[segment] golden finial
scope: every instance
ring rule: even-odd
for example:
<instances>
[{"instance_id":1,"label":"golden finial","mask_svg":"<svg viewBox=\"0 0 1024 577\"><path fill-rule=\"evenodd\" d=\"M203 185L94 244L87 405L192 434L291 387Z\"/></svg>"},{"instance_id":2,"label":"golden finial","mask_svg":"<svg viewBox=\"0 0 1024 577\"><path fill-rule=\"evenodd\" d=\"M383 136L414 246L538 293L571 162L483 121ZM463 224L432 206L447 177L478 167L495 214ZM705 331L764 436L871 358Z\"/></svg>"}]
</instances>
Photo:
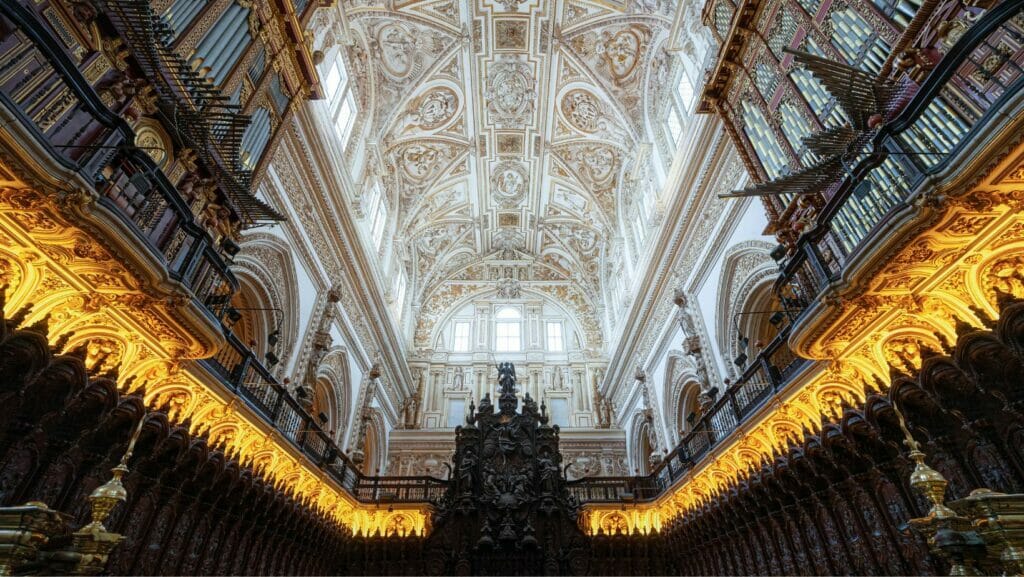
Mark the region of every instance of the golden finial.
<instances>
[{"instance_id":1,"label":"golden finial","mask_svg":"<svg viewBox=\"0 0 1024 577\"><path fill-rule=\"evenodd\" d=\"M940 473L929 466L924 462L926 455L920 449L920 445L913 437L902 414L894 402L893 409L897 416L900 427L905 437L904 443L909 450L908 456L916 463L915 468L910 477L910 484L914 489L928 498L932 505L927 517L938 519L952 518L957 516L955 512L944 504L945 494L948 482Z\"/></svg>"},{"instance_id":2,"label":"golden finial","mask_svg":"<svg viewBox=\"0 0 1024 577\"><path fill-rule=\"evenodd\" d=\"M145 414L142 415L130 438L128 446L118 465L112 469L112 478L106 483L96 488L88 498L91 508L91 522L81 530L96 533L104 533L108 531L103 524L110 514L117 503L126 501L127 495L122 483L122 478L129 470L127 465L131 457L145 420Z\"/></svg>"}]
</instances>

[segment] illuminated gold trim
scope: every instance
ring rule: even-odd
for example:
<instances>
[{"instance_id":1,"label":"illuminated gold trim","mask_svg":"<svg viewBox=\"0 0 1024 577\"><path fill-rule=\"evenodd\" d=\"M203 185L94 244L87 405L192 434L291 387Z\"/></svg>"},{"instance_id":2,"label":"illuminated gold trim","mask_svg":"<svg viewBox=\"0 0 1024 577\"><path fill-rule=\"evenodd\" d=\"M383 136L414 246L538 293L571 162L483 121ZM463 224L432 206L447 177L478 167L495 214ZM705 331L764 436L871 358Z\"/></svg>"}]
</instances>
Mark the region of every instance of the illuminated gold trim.
<instances>
[{"instance_id":1,"label":"illuminated gold trim","mask_svg":"<svg viewBox=\"0 0 1024 577\"><path fill-rule=\"evenodd\" d=\"M675 488L647 507L654 510L661 524L702 505L737 481L741 475L803 438L803 431L816 429L823 417L839 417L843 406L863 402L867 391L879 391L878 383L890 381L890 365L907 374L918 370L927 351L947 351L956 342L958 323L982 330L986 321L998 318L997 290L1024 299L1024 145L1019 145L970 192L947 201L939 218L896 252L855 298L837 303L843 310L812 345L810 356L820 362L822 369L805 384L780 393L759 418L749 421ZM591 511L611 512L612 507L592 507Z\"/></svg>"},{"instance_id":2,"label":"illuminated gold trim","mask_svg":"<svg viewBox=\"0 0 1024 577\"><path fill-rule=\"evenodd\" d=\"M66 219L52 199L19 181L5 181L0 188L0 282L8 286L4 313L7 319L26 309L22 327L46 323L49 343L63 352L84 349L86 368L95 374L117 371L119 388L125 393L141 392L147 407L166 410L172 423L190 423L190 433L206 436L211 444L272 482L277 487L355 533L413 535L429 531L429 508L424 504L382 512L376 507L359 503L231 394L215 391L190 370L191 360L213 353L183 325L177 312L178 300L154 297L141 279L92 236Z\"/></svg>"}]
</instances>

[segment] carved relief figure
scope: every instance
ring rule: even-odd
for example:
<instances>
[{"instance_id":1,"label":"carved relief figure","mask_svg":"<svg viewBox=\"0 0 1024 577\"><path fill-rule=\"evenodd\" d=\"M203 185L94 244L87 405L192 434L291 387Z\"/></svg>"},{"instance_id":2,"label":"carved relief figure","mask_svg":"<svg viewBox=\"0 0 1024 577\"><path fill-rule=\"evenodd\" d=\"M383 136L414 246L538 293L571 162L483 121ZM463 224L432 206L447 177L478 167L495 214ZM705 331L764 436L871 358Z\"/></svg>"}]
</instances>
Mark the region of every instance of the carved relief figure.
<instances>
[{"instance_id":1,"label":"carved relief figure","mask_svg":"<svg viewBox=\"0 0 1024 577\"><path fill-rule=\"evenodd\" d=\"M529 124L534 108L536 95L535 82L531 68L527 63L517 60L503 60L491 65L484 96L488 103L488 109L493 123L503 127L514 127Z\"/></svg>"},{"instance_id":2,"label":"carved relief figure","mask_svg":"<svg viewBox=\"0 0 1024 577\"><path fill-rule=\"evenodd\" d=\"M417 129L427 131L438 129L448 123L455 115L458 109L458 96L455 91L447 87L440 87L431 90L413 100L406 115L406 121L402 132L406 133Z\"/></svg>"}]
</instances>

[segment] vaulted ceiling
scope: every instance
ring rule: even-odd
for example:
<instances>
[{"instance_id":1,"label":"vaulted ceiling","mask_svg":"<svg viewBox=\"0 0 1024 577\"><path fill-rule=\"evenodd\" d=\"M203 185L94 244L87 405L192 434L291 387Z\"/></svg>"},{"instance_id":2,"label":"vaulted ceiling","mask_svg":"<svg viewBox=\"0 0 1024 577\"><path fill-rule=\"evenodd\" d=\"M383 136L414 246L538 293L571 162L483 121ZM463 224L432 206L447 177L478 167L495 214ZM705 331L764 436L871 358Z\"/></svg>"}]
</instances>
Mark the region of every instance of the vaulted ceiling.
<instances>
[{"instance_id":1,"label":"vaulted ceiling","mask_svg":"<svg viewBox=\"0 0 1024 577\"><path fill-rule=\"evenodd\" d=\"M412 305L417 312L414 347L428 348L433 323L463 297L494 290L507 297L531 291L547 295L572 309L584 329L588 348L603 350L608 328L601 312L608 304L607 281L622 273L624 221L636 197L650 186L651 141L649 122L673 76L664 43L672 24L674 5L664 1L502 0L432 0L382 3L355 1L344 6L354 43L348 50L349 70L359 89L362 114L367 114L372 155L397 215L395 234L398 256L409 274Z\"/></svg>"}]
</instances>

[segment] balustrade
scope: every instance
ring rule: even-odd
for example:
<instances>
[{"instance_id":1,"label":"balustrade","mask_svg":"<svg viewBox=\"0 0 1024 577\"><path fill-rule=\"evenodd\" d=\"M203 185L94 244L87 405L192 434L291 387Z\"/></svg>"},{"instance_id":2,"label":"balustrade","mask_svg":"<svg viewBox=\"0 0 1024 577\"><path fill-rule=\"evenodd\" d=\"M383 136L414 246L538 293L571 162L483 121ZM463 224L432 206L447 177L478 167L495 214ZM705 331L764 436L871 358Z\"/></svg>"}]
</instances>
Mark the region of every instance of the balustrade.
<instances>
[{"instance_id":1,"label":"balustrade","mask_svg":"<svg viewBox=\"0 0 1024 577\"><path fill-rule=\"evenodd\" d=\"M991 9L969 27L925 78L908 103L895 119L880 129L869 146L871 153L862 155L846 165L846 173L826 196L827 201L818 218L817 227L799 239L776 284L776 291L780 298L795 299L805 304L814 300L830 282L834 281L897 212L907 207L926 180L945 170L967 143L973 142L991 125L1004 119L1006 108L1014 104L1024 89L1024 12L1019 3L1003 2ZM944 15L947 25L967 25L953 15ZM936 41L929 37L921 40L920 49L928 48Z\"/></svg>"}]
</instances>

